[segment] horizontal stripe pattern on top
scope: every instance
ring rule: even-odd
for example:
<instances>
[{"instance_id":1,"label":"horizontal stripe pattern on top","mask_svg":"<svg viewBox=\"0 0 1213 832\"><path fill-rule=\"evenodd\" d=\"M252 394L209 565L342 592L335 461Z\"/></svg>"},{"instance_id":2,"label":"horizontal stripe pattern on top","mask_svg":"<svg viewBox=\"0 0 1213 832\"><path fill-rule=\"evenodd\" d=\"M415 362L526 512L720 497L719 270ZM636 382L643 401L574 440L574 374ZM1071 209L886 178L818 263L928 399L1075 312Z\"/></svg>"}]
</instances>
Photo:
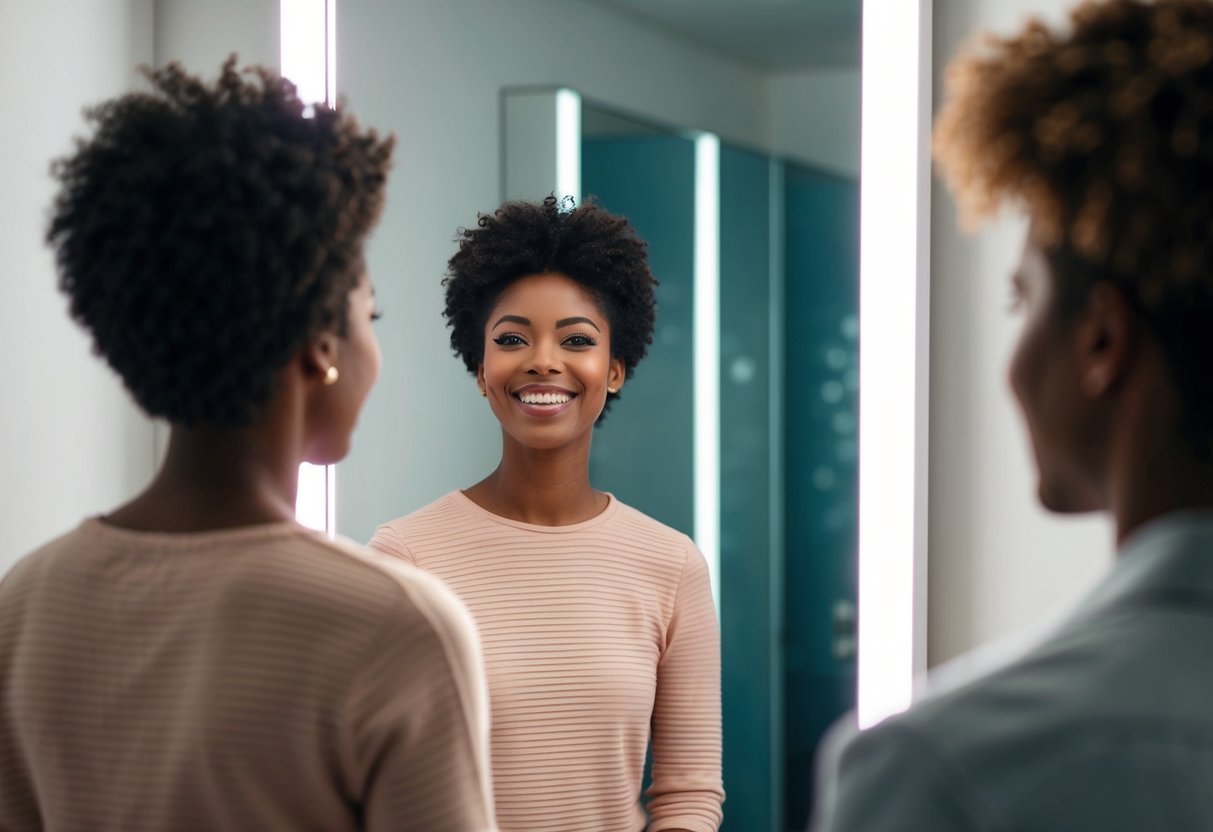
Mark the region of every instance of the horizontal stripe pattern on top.
<instances>
[{"instance_id":1,"label":"horizontal stripe pattern on top","mask_svg":"<svg viewBox=\"0 0 1213 832\"><path fill-rule=\"evenodd\" d=\"M19 562L0 582L0 829L91 830L398 830L476 832L494 829L487 755L487 702L475 629L463 605L435 578L380 554L285 523L185 534L130 531L93 518Z\"/></svg>"},{"instance_id":2,"label":"horizontal stripe pattern on top","mask_svg":"<svg viewBox=\"0 0 1213 832\"><path fill-rule=\"evenodd\" d=\"M719 637L706 563L689 538L610 497L606 510L586 522L565 526L539 526L492 515L457 490L415 513L381 526L370 546L409 561L441 578L469 608L479 630L486 663L492 719L491 744L498 823L505 832L628 832L669 829L714 832L721 820ZM641 782L651 727L653 778L646 805L641 806Z\"/></svg>"}]
</instances>

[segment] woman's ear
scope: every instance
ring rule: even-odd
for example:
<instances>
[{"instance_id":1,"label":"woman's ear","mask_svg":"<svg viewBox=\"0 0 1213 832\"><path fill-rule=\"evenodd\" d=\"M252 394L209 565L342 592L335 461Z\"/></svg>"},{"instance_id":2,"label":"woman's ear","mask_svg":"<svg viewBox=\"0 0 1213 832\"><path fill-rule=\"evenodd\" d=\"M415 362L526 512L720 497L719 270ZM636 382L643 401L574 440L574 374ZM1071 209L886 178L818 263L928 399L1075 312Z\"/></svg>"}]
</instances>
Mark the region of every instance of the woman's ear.
<instances>
[{"instance_id":1,"label":"woman's ear","mask_svg":"<svg viewBox=\"0 0 1213 832\"><path fill-rule=\"evenodd\" d=\"M339 338L331 331L324 331L311 340L301 353L301 359L305 378L309 380L316 380L330 384L334 382L339 374L338 359L338 348Z\"/></svg>"},{"instance_id":2,"label":"woman's ear","mask_svg":"<svg viewBox=\"0 0 1213 832\"><path fill-rule=\"evenodd\" d=\"M608 392L613 393L618 393L622 387L626 379L626 368L622 358L612 358L610 364L608 373L607 386Z\"/></svg>"},{"instance_id":3,"label":"woman's ear","mask_svg":"<svg viewBox=\"0 0 1213 832\"><path fill-rule=\"evenodd\" d=\"M1132 362L1139 344L1140 324L1135 310L1122 289L1106 282L1101 282L1092 287L1077 330L1077 345L1081 385L1084 392L1092 398L1099 398L1115 386Z\"/></svg>"},{"instance_id":4,"label":"woman's ear","mask_svg":"<svg viewBox=\"0 0 1213 832\"><path fill-rule=\"evenodd\" d=\"M481 395L487 398L487 385L484 374L484 365L480 364L477 369L476 374L476 379L478 388Z\"/></svg>"}]
</instances>

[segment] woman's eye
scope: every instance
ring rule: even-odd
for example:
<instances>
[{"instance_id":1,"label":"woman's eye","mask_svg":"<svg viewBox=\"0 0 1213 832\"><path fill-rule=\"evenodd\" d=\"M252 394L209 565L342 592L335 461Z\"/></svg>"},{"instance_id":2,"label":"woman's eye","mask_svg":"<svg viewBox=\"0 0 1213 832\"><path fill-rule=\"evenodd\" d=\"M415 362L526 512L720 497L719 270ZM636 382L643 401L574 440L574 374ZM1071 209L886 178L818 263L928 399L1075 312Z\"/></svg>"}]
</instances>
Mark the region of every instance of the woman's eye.
<instances>
[{"instance_id":1,"label":"woman's eye","mask_svg":"<svg viewBox=\"0 0 1213 832\"><path fill-rule=\"evenodd\" d=\"M594 346L596 342L588 336L580 334L569 336L564 342L566 346L575 347L587 347Z\"/></svg>"},{"instance_id":2,"label":"woman's eye","mask_svg":"<svg viewBox=\"0 0 1213 832\"><path fill-rule=\"evenodd\" d=\"M493 339L494 342L500 346L506 347L519 346L525 343L520 336L513 334L504 334Z\"/></svg>"},{"instance_id":3,"label":"woman's eye","mask_svg":"<svg viewBox=\"0 0 1213 832\"><path fill-rule=\"evenodd\" d=\"M383 313L377 309L371 313L370 320L373 322L380 320L383 316Z\"/></svg>"}]
</instances>

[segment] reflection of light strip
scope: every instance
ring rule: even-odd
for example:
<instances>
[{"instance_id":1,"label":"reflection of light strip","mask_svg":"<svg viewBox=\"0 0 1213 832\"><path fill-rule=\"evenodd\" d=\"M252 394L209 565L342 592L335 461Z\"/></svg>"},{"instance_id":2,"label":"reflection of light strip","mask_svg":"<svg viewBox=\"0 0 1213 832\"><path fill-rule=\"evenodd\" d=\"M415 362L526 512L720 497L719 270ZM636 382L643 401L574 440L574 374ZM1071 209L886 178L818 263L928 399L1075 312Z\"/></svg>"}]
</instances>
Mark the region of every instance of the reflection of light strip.
<instances>
[{"instance_id":1,"label":"reflection of light strip","mask_svg":"<svg viewBox=\"0 0 1213 832\"><path fill-rule=\"evenodd\" d=\"M556 163L556 198L571 196L578 205L581 201L581 99L578 93L565 87L556 91L557 158Z\"/></svg>"},{"instance_id":2,"label":"reflection of light strip","mask_svg":"<svg viewBox=\"0 0 1213 832\"><path fill-rule=\"evenodd\" d=\"M336 0L280 0L280 47L281 73L296 85L300 99L307 103L325 101L335 78L328 61L329 37L327 23L329 7Z\"/></svg>"},{"instance_id":3,"label":"reflection of light strip","mask_svg":"<svg viewBox=\"0 0 1213 832\"><path fill-rule=\"evenodd\" d=\"M915 522L916 379L919 247L920 99L920 15L930 10L930 0L865 0L863 14L860 326L861 330L860 368L858 714L861 728L910 706L915 667L914 570L916 529Z\"/></svg>"},{"instance_id":4,"label":"reflection of light strip","mask_svg":"<svg viewBox=\"0 0 1213 832\"><path fill-rule=\"evenodd\" d=\"M720 146L718 136L701 132L695 139L695 181L693 309L694 389L694 521L695 541L707 560L716 606L719 614L719 474L719 275L719 168Z\"/></svg>"},{"instance_id":5,"label":"reflection of light strip","mask_svg":"<svg viewBox=\"0 0 1213 832\"><path fill-rule=\"evenodd\" d=\"M305 526L319 530L329 529L328 520L329 510L327 500L328 491L326 466L319 466L306 464L300 466L298 480L295 514L297 522Z\"/></svg>"},{"instance_id":6,"label":"reflection of light strip","mask_svg":"<svg viewBox=\"0 0 1213 832\"><path fill-rule=\"evenodd\" d=\"M336 101L335 31L336 17L336 0L280 0L280 72L295 83L301 100L307 102ZM336 534L335 507L335 470L333 466L315 466L304 463L300 468L296 505L296 519L303 525L328 532L330 538Z\"/></svg>"},{"instance_id":7,"label":"reflection of light strip","mask_svg":"<svg viewBox=\"0 0 1213 832\"><path fill-rule=\"evenodd\" d=\"M331 537L335 537L336 531L336 465L329 465L324 468L325 472L326 500L326 529Z\"/></svg>"},{"instance_id":8,"label":"reflection of light strip","mask_svg":"<svg viewBox=\"0 0 1213 832\"><path fill-rule=\"evenodd\" d=\"M325 12L325 29L326 33L325 50L325 70L326 74L325 101L331 106L335 106L337 101L336 76L336 26L337 22L336 9L336 0L327 0Z\"/></svg>"}]
</instances>

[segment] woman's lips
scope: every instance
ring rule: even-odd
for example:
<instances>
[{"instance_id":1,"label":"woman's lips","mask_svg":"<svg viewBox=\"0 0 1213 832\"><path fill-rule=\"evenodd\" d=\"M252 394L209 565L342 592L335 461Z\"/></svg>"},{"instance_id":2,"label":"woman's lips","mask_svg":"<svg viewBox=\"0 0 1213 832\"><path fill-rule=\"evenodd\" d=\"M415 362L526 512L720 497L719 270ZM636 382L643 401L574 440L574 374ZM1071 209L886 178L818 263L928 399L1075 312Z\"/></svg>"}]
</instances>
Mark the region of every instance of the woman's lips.
<instances>
[{"instance_id":1,"label":"woman's lips","mask_svg":"<svg viewBox=\"0 0 1213 832\"><path fill-rule=\"evenodd\" d=\"M512 397L521 411L530 416L541 418L548 418L558 415L568 409L576 398L576 394L569 391L557 388L541 388L528 386L512 393Z\"/></svg>"}]
</instances>

